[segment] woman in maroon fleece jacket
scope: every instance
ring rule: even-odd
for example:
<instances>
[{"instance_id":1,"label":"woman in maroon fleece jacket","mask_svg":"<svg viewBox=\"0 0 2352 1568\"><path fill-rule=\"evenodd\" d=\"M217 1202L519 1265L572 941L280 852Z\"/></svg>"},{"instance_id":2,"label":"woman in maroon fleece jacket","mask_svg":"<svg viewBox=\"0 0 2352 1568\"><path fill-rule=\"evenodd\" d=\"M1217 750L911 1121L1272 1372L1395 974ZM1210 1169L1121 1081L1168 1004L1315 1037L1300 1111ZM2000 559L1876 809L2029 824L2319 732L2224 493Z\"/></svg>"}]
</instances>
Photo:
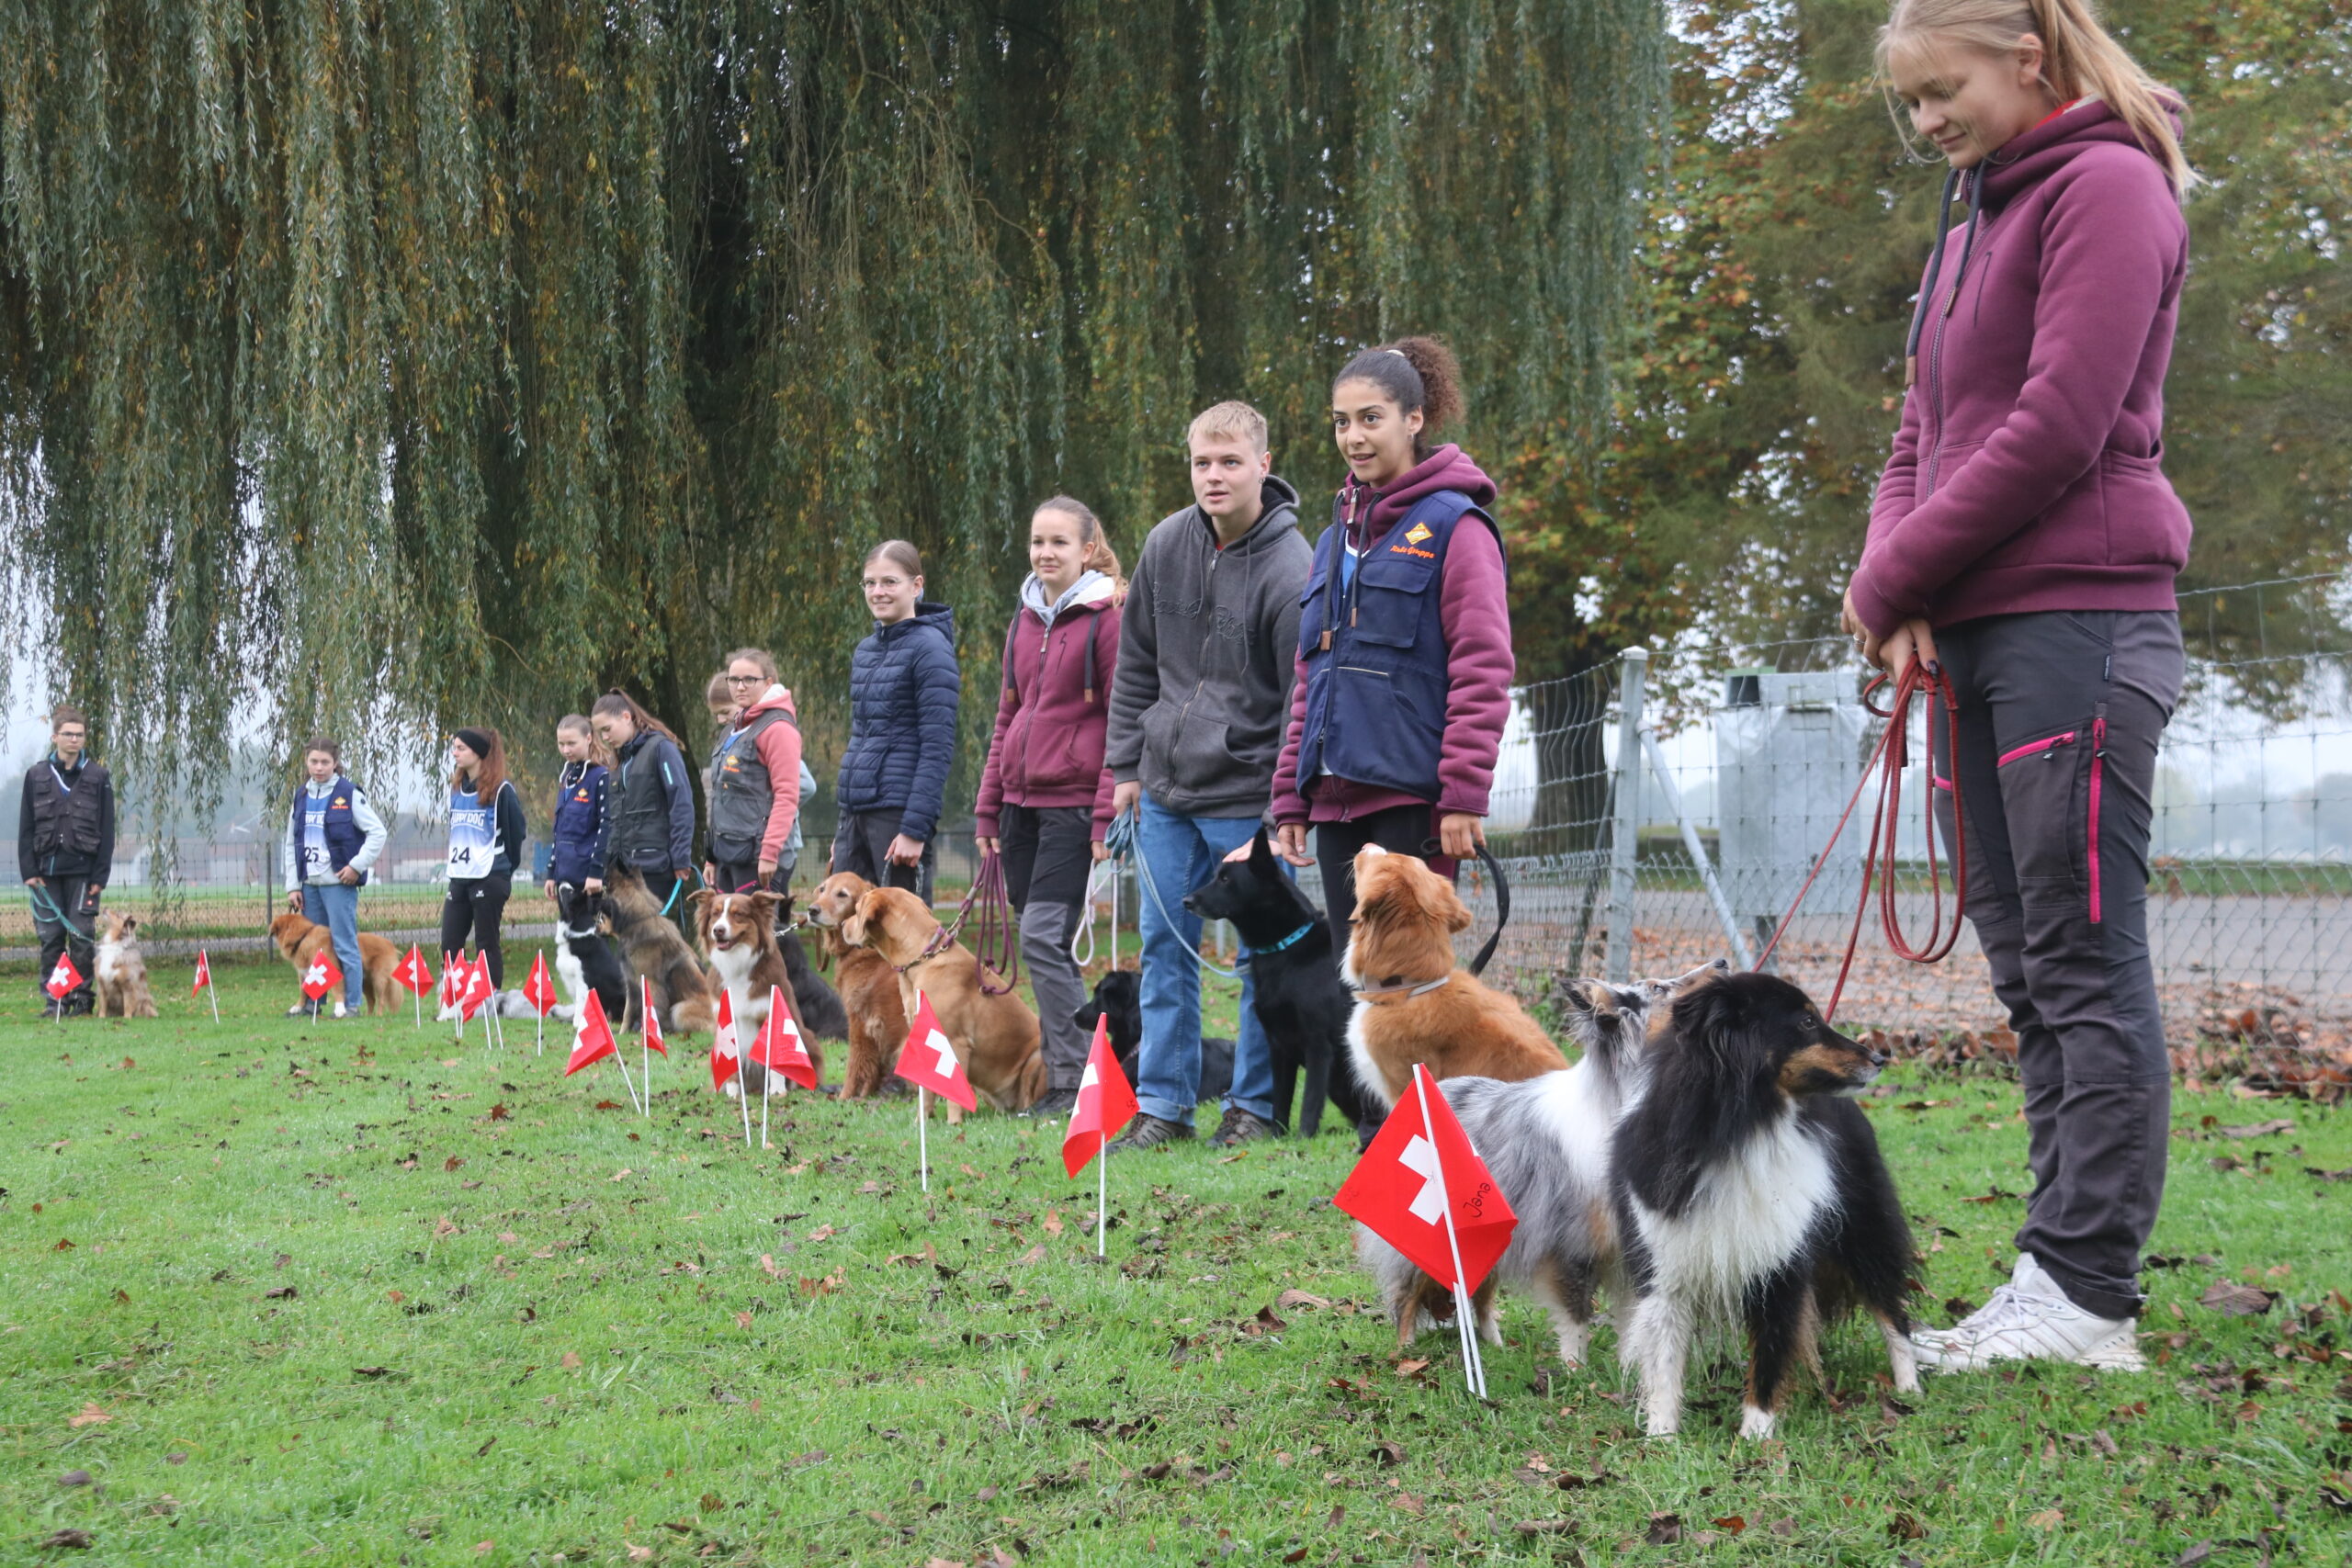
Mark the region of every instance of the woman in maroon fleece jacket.
<instances>
[{"instance_id":1,"label":"woman in maroon fleece jacket","mask_svg":"<svg viewBox=\"0 0 2352 1568\"><path fill-rule=\"evenodd\" d=\"M1107 701L1121 637L1116 560L1091 510L1068 496L1057 496L1038 506L1032 522L1029 576L1006 638L1001 697L976 808L977 842L983 852L1001 851L1008 896L1018 911L1022 942L1040 1014L1048 1087L1031 1112L1058 1115L1073 1106L1090 1044L1074 1016L1084 1000L1083 978L1069 949L1085 900L1091 860L1103 859L1114 784L1105 762Z\"/></svg>"},{"instance_id":2,"label":"woman in maroon fleece jacket","mask_svg":"<svg viewBox=\"0 0 2352 1568\"><path fill-rule=\"evenodd\" d=\"M2146 863L2157 742L2180 692L2184 660L2173 581L2186 562L2191 525L2160 468L2163 388L2188 256L2179 196L2188 180L2169 100L2100 28L2082 0L1898 0L1881 41L1882 70L1951 170L1913 328L1905 408L1846 598L1848 625L1869 657L1898 673L1915 658L1950 676L1959 703L1957 748L1934 734L1936 800L1944 826L1963 818L1969 916L2017 1034L2034 1179L2012 1280L1960 1325L1913 1336L1921 1361L1949 1371L2030 1357L2112 1369L2138 1368L2139 1258L2158 1212L2167 1148L2169 1066L2145 934ZM1955 195L1967 217L1944 228Z\"/></svg>"},{"instance_id":3,"label":"woman in maroon fleece jacket","mask_svg":"<svg viewBox=\"0 0 2352 1568\"><path fill-rule=\"evenodd\" d=\"M1453 443L1430 446L1427 436L1460 413L1459 367L1441 341L1417 336L1356 355L1333 381L1332 429L1351 474L1334 500L1334 525L1320 536L1304 593L1290 724L1272 787L1280 849L1294 864L1306 864L1306 829L1313 824L1335 946L1344 949L1354 908L1353 858L1367 843L1420 857L1448 876L1480 846L1514 668L1499 530L1485 509L1497 494L1493 481Z\"/></svg>"}]
</instances>

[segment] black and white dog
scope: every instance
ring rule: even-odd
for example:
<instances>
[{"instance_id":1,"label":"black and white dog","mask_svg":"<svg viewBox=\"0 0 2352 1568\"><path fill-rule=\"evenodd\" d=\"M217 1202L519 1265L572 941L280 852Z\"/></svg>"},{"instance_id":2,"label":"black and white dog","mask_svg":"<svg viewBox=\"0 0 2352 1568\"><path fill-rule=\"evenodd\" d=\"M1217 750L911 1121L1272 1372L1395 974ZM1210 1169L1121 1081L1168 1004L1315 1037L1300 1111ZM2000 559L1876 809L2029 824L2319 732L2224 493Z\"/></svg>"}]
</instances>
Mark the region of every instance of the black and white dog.
<instances>
[{"instance_id":1,"label":"black and white dog","mask_svg":"<svg viewBox=\"0 0 2352 1568\"><path fill-rule=\"evenodd\" d=\"M617 1029L628 1004L628 983L620 963L598 926L598 899L564 882L556 888L559 917L555 926L556 968L566 999L550 1009L550 1015L568 1020L576 1018L591 989L597 995L607 1020Z\"/></svg>"},{"instance_id":2,"label":"black and white dog","mask_svg":"<svg viewBox=\"0 0 2352 1568\"><path fill-rule=\"evenodd\" d=\"M1112 970L1102 976L1089 1001L1075 1011L1075 1021L1091 1034L1099 1021L1104 1024L1110 1044L1131 1086L1138 1083L1138 1059L1141 1039L1140 976L1132 970ZM1236 1043L1228 1038L1203 1036L1196 1102L1221 1100L1230 1090Z\"/></svg>"},{"instance_id":3,"label":"black and white dog","mask_svg":"<svg viewBox=\"0 0 2352 1568\"><path fill-rule=\"evenodd\" d=\"M1360 1144L1368 1144L1386 1109L1359 1085L1351 1064L1346 1032L1356 1002L1342 980L1327 919L1286 874L1261 828L1245 860L1220 863L1214 876L1183 898L1184 908L1201 918L1229 920L1249 950L1255 1010L1269 1040L1274 1075L1273 1122L1312 1138L1318 1131L1326 1100L1356 1129ZM1302 1070L1306 1080L1295 1124L1290 1116Z\"/></svg>"},{"instance_id":4,"label":"black and white dog","mask_svg":"<svg viewBox=\"0 0 2352 1568\"><path fill-rule=\"evenodd\" d=\"M1873 1079L1886 1057L1829 1027L1801 989L1776 976L1743 972L1705 978L1674 999L1646 1050L1646 1086L1616 1124L1609 1153L1611 1195L1632 1303L1621 1312L1620 1359L1637 1372L1645 1429L1654 1438L1678 1431L1690 1346L1702 1330L1717 1325L1744 1329L1751 1346L1741 1436L1770 1438L1788 1373L1801 1360L1820 1378L1819 1327L1849 1307L1861 1306L1877 1318L1899 1392L1918 1387L1907 1303L1914 1244L1870 1122L1848 1096Z\"/></svg>"},{"instance_id":5,"label":"black and white dog","mask_svg":"<svg viewBox=\"0 0 2352 1568\"><path fill-rule=\"evenodd\" d=\"M1652 1018L1679 990L1727 967L1720 960L1679 976L1618 986L1594 980L1566 982L1557 988L1566 1029L1582 1052L1571 1067L1514 1083L1473 1076L1446 1079L1439 1087L1519 1217L1510 1245L1475 1299L1481 1335L1491 1345L1502 1340L1493 1301L1498 1281L1526 1291L1544 1305L1553 1321L1560 1358L1572 1371L1587 1362L1596 1289L1607 1289L1613 1303L1628 1300L1610 1193L1610 1145L1617 1120L1639 1097L1646 1077L1646 1036ZM1425 1325L1453 1317L1452 1294L1361 1224L1355 1233L1358 1258L1374 1276L1396 1325L1400 1351Z\"/></svg>"}]
</instances>

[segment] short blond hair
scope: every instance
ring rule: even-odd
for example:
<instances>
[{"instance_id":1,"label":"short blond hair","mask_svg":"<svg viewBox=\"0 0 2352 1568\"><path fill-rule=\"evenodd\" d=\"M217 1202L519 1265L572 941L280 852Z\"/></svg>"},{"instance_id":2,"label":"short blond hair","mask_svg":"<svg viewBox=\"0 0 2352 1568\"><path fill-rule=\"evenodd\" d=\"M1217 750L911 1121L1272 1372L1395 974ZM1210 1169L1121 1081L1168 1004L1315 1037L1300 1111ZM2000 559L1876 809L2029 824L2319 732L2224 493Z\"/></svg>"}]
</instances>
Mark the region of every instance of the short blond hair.
<instances>
[{"instance_id":1,"label":"short blond hair","mask_svg":"<svg viewBox=\"0 0 2352 1568\"><path fill-rule=\"evenodd\" d=\"M1197 415L1188 429L1188 446L1204 437L1238 438L1247 442L1254 452L1262 453L1268 450L1268 423L1263 415L1251 405L1238 400L1227 400L1215 405Z\"/></svg>"}]
</instances>

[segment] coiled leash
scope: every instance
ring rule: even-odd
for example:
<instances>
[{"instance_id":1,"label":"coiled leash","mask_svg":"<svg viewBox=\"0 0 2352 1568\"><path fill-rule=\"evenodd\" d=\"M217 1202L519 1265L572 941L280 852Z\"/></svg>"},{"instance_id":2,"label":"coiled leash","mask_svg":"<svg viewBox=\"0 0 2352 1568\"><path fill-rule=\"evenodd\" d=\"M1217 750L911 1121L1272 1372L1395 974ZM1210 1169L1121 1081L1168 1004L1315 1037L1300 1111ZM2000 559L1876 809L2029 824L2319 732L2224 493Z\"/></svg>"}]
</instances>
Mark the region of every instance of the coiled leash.
<instances>
[{"instance_id":1,"label":"coiled leash","mask_svg":"<svg viewBox=\"0 0 2352 1568\"><path fill-rule=\"evenodd\" d=\"M1069 953L1073 962L1082 969L1093 964L1096 954L1094 911L1099 890L1107 883L1111 903L1108 944L1108 967L1116 969L1119 918L1119 891L1117 861L1107 857L1091 863L1080 921L1069 942Z\"/></svg>"},{"instance_id":2,"label":"coiled leash","mask_svg":"<svg viewBox=\"0 0 2352 1568\"><path fill-rule=\"evenodd\" d=\"M1939 837L1931 794L1925 826L1932 920L1926 941L1914 946L1904 931L1896 902L1896 843L1911 704L1916 697L1928 704L1929 772L1933 792L1933 714L1939 706L1945 725L1948 758L1957 757L1957 699L1940 664L1914 658L1898 679L1881 673L1863 690L1863 705L1887 723L1853 794L1795 897L1755 963L1760 971L1790 927L1876 772L1880 795L1864 859L1861 888L1838 977L1823 1019L1833 1021L1857 951L1861 923L1869 907L1874 879L1879 884L1881 924L1891 950L1899 957L1919 964L1938 963L1951 953L1961 933L1965 900L1964 817L1957 765L1950 781L1953 805L1951 859L1953 905L1948 931L1937 844ZM1871 704L1871 696L1892 679L1895 683L1891 708L1883 710Z\"/></svg>"},{"instance_id":3,"label":"coiled leash","mask_svg":"<svg viewBox=\"0 0 2352 1568\"><path fill-rule=\"evenodd\" d=\"M895 967L901 975L953 946L967 919L978 910L980 919L973 945L978 985L985 995L1008 995L1017 986L1020 973L1018 948L1000 852L983 852L978 871L954 918L935 931L913 962ZM1002 986L990 986L987 976L991 967L1005 980Z\"/></svg>"},{"instance_id":4,"label":"coiled leash","mask_svg":"<svg viewBox=\"0 0 2352 1568\"><path fill-rule=\"evenodd\" d=\"M1151 875L1148 861L1137 849L1138 814L1131 811L1114 818L1106 833L1106 844L1115 860L1133 860L1141 887L1170 930L1178 929ZM1238 967L1227 969L1204 957L1194 946L1183 948L1198 967L1229 979L1239 979Z\"/></svg>"}]
</instances>

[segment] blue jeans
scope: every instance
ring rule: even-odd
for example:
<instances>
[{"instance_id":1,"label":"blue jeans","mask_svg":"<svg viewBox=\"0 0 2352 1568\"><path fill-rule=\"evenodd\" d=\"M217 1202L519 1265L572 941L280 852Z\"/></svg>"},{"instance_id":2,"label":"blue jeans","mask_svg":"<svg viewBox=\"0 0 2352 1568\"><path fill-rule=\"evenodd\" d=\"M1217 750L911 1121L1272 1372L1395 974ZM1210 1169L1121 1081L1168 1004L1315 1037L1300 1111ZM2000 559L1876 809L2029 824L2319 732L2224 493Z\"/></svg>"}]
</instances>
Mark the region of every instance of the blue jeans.
<instances>
[{"instance_id":1,"label":"blue jeans","mask_svg":"<svg viewBox=\"0 0 2352 1568\"><path fill-rule=\"evenodd\" d=\"M1140 802L1136 848L1159 899L1148 890L1140 897L1142 1040L1138 1064L1137 1102L1144 1113L1189 1124L1198 1097L1202 971L1196 962L1204 922L1182 907L1184 895L1207 881L1227 852L1250 841L1260 818L1187 817L1159 808L1147 792ZM1232 1085L1224 1105L1272 1118L1273 1078L1269 1043L1254 1010L1254 990L1245 949L1238 964L1242 985Z\"/></svg>"},{"instance_id":2,"label":"blue jeans","mask_svg":"<svg viewBox=\"0 0 2352 1568\"><path fill-rule=\"evenodd\" d=\"M345 981L346 1007L355 1012L363 1007L364 969L357 939L356 918L359 888L336 883L330 885L305 885L301 889L304 917L329 927L331 944Z\"/></svg>"}]
</instances>

